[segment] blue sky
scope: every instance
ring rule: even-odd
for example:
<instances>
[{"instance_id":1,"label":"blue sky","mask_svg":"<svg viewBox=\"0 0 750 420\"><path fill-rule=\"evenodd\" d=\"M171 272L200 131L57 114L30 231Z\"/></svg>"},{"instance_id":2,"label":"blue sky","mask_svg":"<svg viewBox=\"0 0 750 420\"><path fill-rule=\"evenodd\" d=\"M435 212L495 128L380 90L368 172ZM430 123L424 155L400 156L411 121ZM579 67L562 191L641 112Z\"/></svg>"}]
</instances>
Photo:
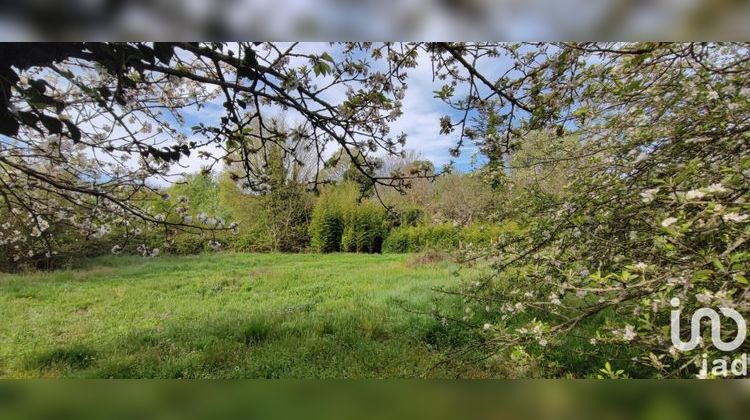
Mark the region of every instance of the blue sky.
<instances>
[{"instance_id":1,"label":"blue sky","mask_svg":"<svg viewBox=\"0 0 750 420\"><path fill-rule=\"evenodd\" d=\"M461 155L457 158L451 158L449 151L458 142L458 136L455 132L449 135L440 135L439 130L439 118L444 115L450 115L456 120L459 116L456 112L434 97L433 91L438 90L444 82L432 80L432 69L429 57L420 55L420 63L415 69L409 69L408 88L403 103L403 115L392 124L392 134L407 133L406 149L414 150L440 167L454 160L454 168L464 172L472 169L472 162L476 161L476 149L473 144L465 144L461 150ZM200 122L216 125L223 111L219 102L206 104L200 111L190 111L185 114L186 118L185 134L190 135L190 127ZM303 51L320 53L331 49L327 43L306 43L299 46ZM203 162L192 156L186 163L190 171L198 170ZM334 103L339 103L343 98L343 90L339 92L332 92L329 99ZM279 111L269 108L266 112L273 114ZM340 57L335 51L332 55L336 59Z\"/></svg>"}]
</instances>

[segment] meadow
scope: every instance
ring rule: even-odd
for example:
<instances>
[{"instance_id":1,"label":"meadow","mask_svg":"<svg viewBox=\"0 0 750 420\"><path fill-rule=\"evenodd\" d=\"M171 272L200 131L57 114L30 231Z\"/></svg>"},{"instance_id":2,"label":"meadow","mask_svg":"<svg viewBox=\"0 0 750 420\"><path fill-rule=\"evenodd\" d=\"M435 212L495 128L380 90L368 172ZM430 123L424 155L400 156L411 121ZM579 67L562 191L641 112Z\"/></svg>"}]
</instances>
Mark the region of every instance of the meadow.
<instances>
[{"instance_id":1,"label":"meadow","mask_svg":"<svg viewBox=\"0 0 750 420\"><path fill-rule=\"evenodd\" d=\"M84 268L0 276L0 376L7 378L34 377L157 378L322 378L465 377L482 376L479 372L450 368L439 362L451 338L434 318L405 310L429 311L434 294L432 287L453 285L459 280L450 273L457 267L450 262L415 263L412 255L317 254L255 254L223 253L206 255L150 258L127 256L106 256L87 261Z\"/></svg>"}]
</instances>

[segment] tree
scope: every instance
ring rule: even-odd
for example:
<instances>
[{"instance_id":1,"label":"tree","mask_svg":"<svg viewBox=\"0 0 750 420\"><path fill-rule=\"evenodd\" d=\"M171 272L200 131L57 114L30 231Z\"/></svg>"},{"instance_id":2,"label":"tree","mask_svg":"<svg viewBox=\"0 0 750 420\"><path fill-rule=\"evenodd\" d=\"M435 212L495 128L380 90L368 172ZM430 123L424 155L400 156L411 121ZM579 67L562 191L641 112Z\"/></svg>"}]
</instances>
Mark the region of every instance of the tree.
<instances>
[{"instance_id":1,"label":"tree","mask_svg":"<svg viewBox=\"0 0 750 420\"><path fill-rule=\"evenodd\" d=\"M511 151L527 137L519 134L544 120L553 134L563 136L572 131L580 144L543 165L542 171L577 161L568 183L544 186L545 180L530 176L525 182L537 190L553 187L542 199L524 201L524 206L511 209L526 226L519 235L509 235L485 254L495 259L493 274L464 288L461 293L467 300L467 323L479 313L471 308L481 305L496 313L477 328L488 336L489 352L512 347L549 355L542 348L591 330L591 320L605 318L582 351L595 358L602 345L619 346L639 355L626 371L636 370L639 365L650 368L655 376L693 376L702 352L710 358L724 356L708 338L694 351L682 352L673 347L669 335L671 303L678 303L684 314L704 305L734 308L745 316L749 313L748 248L749 135L750 67L747 44L641 44L559 44L536 49L520 46L512 56L522 75L493 85L525 91L537 98L530 113L520 121L506 111L500 118L508 127L496 141L509 142ZM481 64L460 58L456 58L471 73ZM738 327L724 324L729 337ZM681 333L685 336L689 323L684 321ZM746 344L736 352L747 351Z\"/></svg>"},{"instance_id":2,"label":"tree","mask_svg":"<svg viewBox=\"0 0 750 420\"><path fill-rule=\"evenodd\" d=\"M424 175L379 176L369 161L379 155L400 155L406 136L390 133L390 123L399 118L407 84L407 70L417 65L420 55L429 59L435 80L442 84L434 95L452 110L438 121L442 134L456 133L457 141L451 151L456 156L465 142L480 142L498 165L515 152L530 132L577 136L585 160L561 194L546 194L511 210L526 222L522 235L509 235L485 252L495 264L495 274L462 292L471 305L489 301L505 311L486 330L490 352L514 346L551 345L593 317L615 310L618 316L599 329L595 342L607 341L641 350L640 362L662 376L689 375L699 352L720 355L708 340L698 352L672 352L664 334L671 298L678 298L686 311L699 305L723 305L748 313L748 216L750 62L746 43L338 43L319 53L303 52L299 45L195 43L78 44L5 44L0 47L0 135L0 202L16 228L3 230L2 240L15 247L18 230L46 255L55 246L45 224L80 217L95 231L134 220L175 229L228 229L163 216L142 205L157 192L149 178L170 176L170 167L191 153L216 163L229 153L239 153L245 161L259 152L248 143L248 136L264 143L300 142L316 152L318 169L325 165L325 151L339 148L373 185L401 188ZM189 109L220 101L218 121L194 125L192 133L182 131ZM274 106L294 113L296 124L283 132L273 128L262 111ZM538 314L528 326L516 328L510 323L523 321ZM332 91L345 92L343 99L334 101Z\"/></svg>"}]
</instances>

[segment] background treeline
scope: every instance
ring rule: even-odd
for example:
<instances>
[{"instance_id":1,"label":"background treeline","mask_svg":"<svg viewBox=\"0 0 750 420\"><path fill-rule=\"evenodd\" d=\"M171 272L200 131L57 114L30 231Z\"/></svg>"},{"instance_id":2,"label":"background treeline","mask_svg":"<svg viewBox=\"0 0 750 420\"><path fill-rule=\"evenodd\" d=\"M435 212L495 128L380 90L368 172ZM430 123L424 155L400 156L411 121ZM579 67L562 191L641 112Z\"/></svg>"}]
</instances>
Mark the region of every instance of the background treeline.
<instances>
[{"instance_id":1,"label":"background treeline","mask_svg":"<svg viewBox=\"0 0 750 420\"><path fill-rule=\"evenodd\" d=\"M333 179L317 191L309 191L303 183L287 179L262 193L246 190L226 171L217 174L205 173L191 174L165 191L171 201L188 200L194 212L238 222L237 232L213 233L211 238L221 243L221 248L243 252L359 252L369 253L386 252L399 253L420 251L427 248L450 249L493 242L500 234L514 225L508 223L500 224L488 218L497 202L490 187L482 181L480 173L442 175L434 180L416 179L405 194L392 190L381 190L376 196L373 186L355 176L356 172L346 170L336 177L337 169L332 168ZM198 253L211 248L205 236L178 232L174 237L171 252L182 254ZM432 165L422 160L401 162L407 165Z\"/></svg>"},{"instance_id":2,"label":"background treeline","mask_svg":"<svg viewBox=\"0 0 750 420\"><path fill-rule=\"evenodd\" d=\"M451 250L490 245L506 234L519 231L522 222L510 210L541 198L547 199L561 189L568 176L559 168L508 169L510 163L520 164L540 154L551 156L564 143L543 147L545 136L531 136L515 154L511 162L491 160L470 173L444 173L436 177L434 165L414 152L379 160L376 175L420 173L425 176L412 179L404 193L385 187L375 188L372 179L362 174L349 156L339 152L333 154L324 168L316 168L313 153L267 145L263 157L250 161L250 172L240 157L227 159L221 171L205 171L189 174L170 186L142 192L138 199L154 213L174 223L199 221L205 225L225 228L200 233L177 226L170 227L113 223L106 228L81 229L81 223L52 222L50 228L57 240L58 253L42 259L45 268L68 266L85 257L111 253L138 254L149 256L164 254L184 255L219 250L243 252L313 252L408 253L430 249ZM3 253L0 265L6 272L35 267L23 267ZM317 190L310 187L316 176L319 182ZM572 138L564 144L576 144Z\"/></svg>"}]
</instances>

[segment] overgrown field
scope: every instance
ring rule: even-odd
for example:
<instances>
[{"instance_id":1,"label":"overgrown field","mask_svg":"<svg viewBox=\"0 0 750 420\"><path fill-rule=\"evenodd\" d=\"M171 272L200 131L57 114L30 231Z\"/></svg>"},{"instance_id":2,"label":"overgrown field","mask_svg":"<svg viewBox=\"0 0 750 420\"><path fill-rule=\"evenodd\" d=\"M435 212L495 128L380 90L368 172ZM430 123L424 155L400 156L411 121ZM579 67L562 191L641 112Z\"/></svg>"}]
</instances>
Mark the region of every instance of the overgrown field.
<instances>
[{"instance_id":1,"label":"overgrown field","mask_svg":"<svg viewBox=\"0 0 750 420\"><path fill-rule=\"evenodd\" d=\"M431 287L456 283L451 263L418 264L408 255L297 254L224 254L184 257L161 257L153 259L113 256L92 260L86 269L19 275L0 275L0 377L10 377L356 377L478 376L482 373L456 370L437 363L442 353L439 334L446 330L429 317L407 312L401 306L429 311L433 294Z\"/></svg>"}]
</instances>

